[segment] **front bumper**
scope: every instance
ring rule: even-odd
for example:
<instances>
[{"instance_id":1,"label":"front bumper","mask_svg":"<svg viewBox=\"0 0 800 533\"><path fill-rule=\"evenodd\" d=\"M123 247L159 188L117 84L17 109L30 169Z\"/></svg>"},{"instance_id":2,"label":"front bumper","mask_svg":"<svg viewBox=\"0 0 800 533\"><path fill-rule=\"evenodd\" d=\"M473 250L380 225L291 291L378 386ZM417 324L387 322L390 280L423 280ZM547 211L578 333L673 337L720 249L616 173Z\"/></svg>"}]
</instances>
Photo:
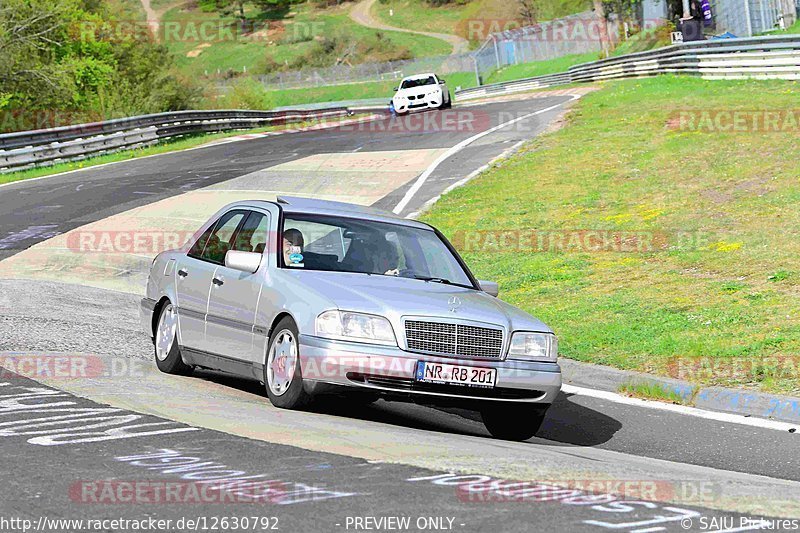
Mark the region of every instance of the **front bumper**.
<instances>
[{"instance_id":1,"label":"front bumper","mask_svg":"<svg viewBox=\"0 0 800 533\"><path fill-rule=\"evenodd\" d=\"M485 360L441 357L406 352L395 346L391 347L331 340L307 335L300 335L301 368L310 393L325 389L324 385L343 386L376 392L391 396L400 396L415 400L430 400L497 401L521 403L552 404L561 388L561 370L557 363ZM496 386L492 389L475 388L456 385L437 385L421 383L415 380L416 362L421 360L497 369Z\"/></svg>"},{"instance_id":2,"label":"front bumper","mask_svg":"<svg viewBox=\"0 0 800 533\"><path fill-rule=\"evenodd\" d=\"M397 113L403 113L416 110L435 109L441 107L443 103L443 95L439 94L440 95L430 95L420 99L410 100L406 98L395 98L392 100L394 108Z\"/></svg>"}]
</instances>

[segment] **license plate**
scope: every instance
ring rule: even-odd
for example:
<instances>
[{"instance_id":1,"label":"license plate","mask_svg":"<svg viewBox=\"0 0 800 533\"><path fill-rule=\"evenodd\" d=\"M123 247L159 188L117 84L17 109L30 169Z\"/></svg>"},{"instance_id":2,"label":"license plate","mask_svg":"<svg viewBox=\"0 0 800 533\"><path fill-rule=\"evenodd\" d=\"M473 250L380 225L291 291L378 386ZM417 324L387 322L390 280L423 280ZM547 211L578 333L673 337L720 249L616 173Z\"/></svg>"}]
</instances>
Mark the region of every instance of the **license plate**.
<instances>
[{"instance_id":1,"label":"license plate","mask_svg":"<svg viewBox=\"0 0 800 533\"><path fill-rule=\"evenodd\" d=\"M485 368L418 361L416 371L416 381L443 384L450 384L463 385L473 387L493 388L495 386L497 370L490 368Z\"/></svg>"}]
</instances>

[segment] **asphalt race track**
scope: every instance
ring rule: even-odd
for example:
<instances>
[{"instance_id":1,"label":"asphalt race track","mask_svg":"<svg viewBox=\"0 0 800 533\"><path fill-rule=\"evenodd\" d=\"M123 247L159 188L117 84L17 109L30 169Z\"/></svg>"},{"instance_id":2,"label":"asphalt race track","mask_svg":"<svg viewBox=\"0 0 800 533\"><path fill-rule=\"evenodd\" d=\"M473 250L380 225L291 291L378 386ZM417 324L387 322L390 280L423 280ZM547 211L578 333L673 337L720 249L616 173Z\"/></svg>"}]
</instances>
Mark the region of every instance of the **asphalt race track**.
<instances>
[{"instance_id":1,"label":"asphalt race track","mask_svg":"<svg viewBox=\"0 0 800 533\"><path fill-rule=\"evenodd\" d=\"M131 523L59 523L52 520L171 520L149 530L399 531L731 531L776 530L774 518L799 516L800 464L795 433L771 427L718 421L576 394L561 394L537 436L522 444L492 440L474 413L381 401L369 406L330 402L299 413L273 409L260 384L205 371L189 378L160 375L152 362L152 347L137 323L139 293L114 289L116 281L78 263L63 279L58 269L36 267L15 276L33 252L59 235L165 201L178 202L190 193L254 189L285 192L294 180L304 180L300 193L346 196L338 181L351 163L380 165L353 186L385 191L378 199L364 192L363 200L408 215L499 155L544 131L573 97L566 95L494 102L453 109L450 117L428 112L429 126L419 131L386 118L373 125L266 136L151 157L0 187L0 353L7 369L0 373L0 456L4 485L0 495L0 531L134 531ZM33 381L8 369L8 357L34 357L45 365L88 360L93 371L83 378L50 376ZM480 133L517 118L521 120L476 140L429 172L430 164L449 149ZM392 154L419 162L402 173L390 173ZM457 126L437 127L452 119ZM296 166L306 160L318 166Z\"/></svg>"},{"instance_id":2,"label":"asphalt race track","mask_svg":"<svg viewBox=\"0 0 800 533\"><path fill-rule=\"evenodd\" d=\"M0 239L0 258L8 257L16 250L24 249L55 233L61 233L90 222L196 188L208 186L296 159L318 154L390 151L417 149L446 149L474 135L476 131L489 128L532 112L570 101L569 96L555 96L514 104L498 103L447 112L453 120L470 119L463 127L450 127L442 121L436 121L429 131L414 131L425 126L420 115L412 116L412 126L404 130L401 119L384 119L376 126L333 129L222 144L203 149L167 154L39 180L26 181L3 187L0 196L0 225L3 235ZM561 109L554 109L500 131L474 145L440 167L427 183L426 188L403 213L410 213L454 182L463 178L462 169L474 170L520 141L534 136L545 128ZM403 195L398 191L392 198Z\"/></svg>"},{"instance_id":3,"label":"asphalt race track","mask_svg":"<svg viewBox=\"0 0 800 533\"><path fill-rule=\"evenodd\" d=\"M505 501L491 483L508 484L512 481L463 476L395 464L375 463L336 454L314 452L187 426L144 415L135 423L150 425L131 430L131 434L164 431L160 434L93 442L86 430L68 434L54 432L69 425L50 426L50 432L23 422L43 417L49 404L81 414L104 406L47 388L21 377L2 382L0 400L6 408L16 396L18 405L39 406L3 413L3 471L21 473L6 480L2 513L37 522L45 516L48 524L59 524L58 520L126 519L141 520L148 515L177 524L180 519L198 520L202 517L274 517L281 531L347 531L348 518L372 516L412 517L414 526L420 518L439 520L455 531L485 531L502 524L503 531L527 531L530 523L555 531L567 523L572 531L587 531L602 527L585 522L597 521L608 526L662 524L688 517L706 516L739 521L739 516L693 507L673 507L668 505L636 506L627 513L609 505L610 511L599 511L586 504L592 497L574 498L574 505L547 500L547 494L529 502ZM216 495L210 484L235 479L231 489ZM148 491L134 503L127 503L144 480ZM338 417L353 408L335 405L328 413ZM458 488L458 482L482 482L470 491ZM187 503L171 504L169 487ZM116 417L130 416L131 412L104 408ZM244 484L262 482L258 489ZM204 464L205 469L189 467ZM33 497L43 505L32 504Z\"/></svg>"}]
</instances>

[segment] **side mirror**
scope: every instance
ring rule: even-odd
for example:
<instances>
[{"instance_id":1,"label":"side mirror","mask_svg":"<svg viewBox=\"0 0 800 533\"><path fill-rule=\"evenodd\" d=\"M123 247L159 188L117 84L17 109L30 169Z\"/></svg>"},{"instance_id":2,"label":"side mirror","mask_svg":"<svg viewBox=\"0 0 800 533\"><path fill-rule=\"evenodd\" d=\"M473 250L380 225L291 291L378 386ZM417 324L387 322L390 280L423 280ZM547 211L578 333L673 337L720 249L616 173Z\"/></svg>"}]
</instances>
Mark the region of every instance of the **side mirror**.
<instances>
[{"instance_id":1,"label":"side mirror","mask_svg":"<svg viewBox=\"0 0 800 533\"><path fill-rule=\"evenodd\" d=\"M497 282L487 281L483 280L479 280L478 282L481 290L494 297L497 297L499 293L499 286Z\"/></svg>"},{"instance_id":2,"label":"side mirror","mask_svg":"<svg viewBox=\"0 0 800 533\"><path fill-rule=\"evenodd\" d=\"M395 92L399 91L400 90L399 85L398 87L394 87L393 90Z\"/></svg>"},{"instance_id":3,"label":"side mirror","mask_svg":"<svg viewBox=\"0 0 800 533\"><path fill-rule=\"evenodd\" d=\"M439 82L442 85L446 84L446 81L444 79L440 79Z\"/></svg>"},{"instance_id":4,"label":"side mirror","mask_svg":"<svg viewBox=\"0 0 800 533\"><path fill-rule=\"evenodd\" d=\"M229 268L248 273L255 273L258 269L261 262L262 256L260 253L230 250L226 253L225 260L225 266Z\"/></svg>"}]
</instances>

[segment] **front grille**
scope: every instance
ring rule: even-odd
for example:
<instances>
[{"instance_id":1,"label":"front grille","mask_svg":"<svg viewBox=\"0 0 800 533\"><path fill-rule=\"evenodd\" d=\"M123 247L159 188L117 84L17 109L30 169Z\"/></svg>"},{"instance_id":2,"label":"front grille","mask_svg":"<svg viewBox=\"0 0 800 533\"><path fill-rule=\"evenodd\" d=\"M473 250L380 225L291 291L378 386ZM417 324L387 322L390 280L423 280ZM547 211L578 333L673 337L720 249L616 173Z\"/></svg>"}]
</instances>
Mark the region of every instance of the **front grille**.
<instances>
[{"instance_id":1,"label":"front grille","mask_svg":"<svg viewBox=\"0 0 800 533\"><path fill-rule=\"evenodd\" d=\"M414 320L407 320L405 324L406 340L408 350L449 356L464 357L502 358L503 332L499 329L473 326L454 323L431 322Z\"/></svg>"}]
</instances>

